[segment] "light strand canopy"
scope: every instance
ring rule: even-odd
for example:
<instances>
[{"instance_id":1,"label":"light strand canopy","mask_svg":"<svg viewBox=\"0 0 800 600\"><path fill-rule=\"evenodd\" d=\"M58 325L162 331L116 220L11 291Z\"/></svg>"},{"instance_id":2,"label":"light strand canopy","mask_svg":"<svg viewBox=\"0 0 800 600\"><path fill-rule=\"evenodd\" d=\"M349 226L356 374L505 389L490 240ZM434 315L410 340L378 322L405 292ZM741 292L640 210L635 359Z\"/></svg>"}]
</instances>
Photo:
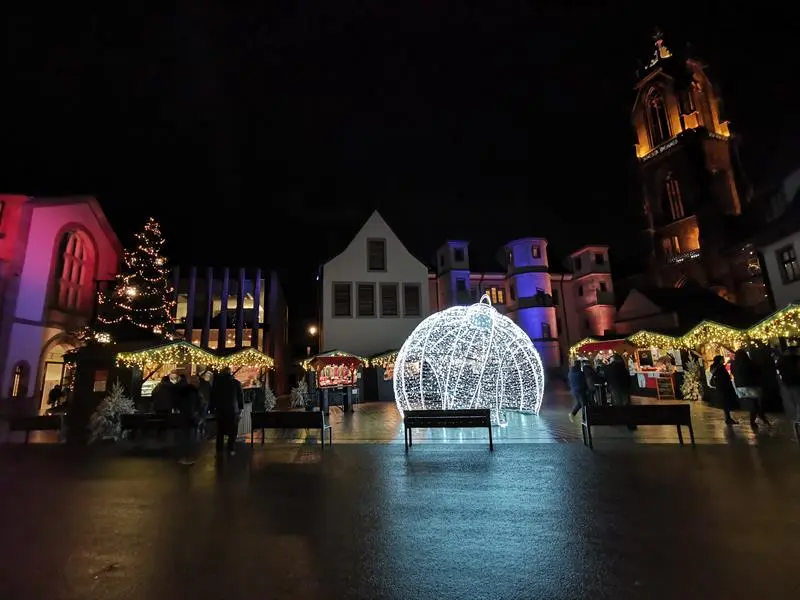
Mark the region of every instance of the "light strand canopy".
<instances>
[{"instance_id":1,"label":"light strand canopy","mask_svg":"<svg viewBox=\"0 0 800 600\"><path fill-rule=\"evenodd\" d=\"M545 380L541 359L528 335L509 318L499 313L492 305L488 295L484 294L478 303L470 306L455 306L433 314L421 322L408 337L398 353L394 368L394 389L397 406L402 414L405 410L490 408L494 423L504 423L503 410L511 410L538 413L543 399Z\"/></svg>"}]
</instances>

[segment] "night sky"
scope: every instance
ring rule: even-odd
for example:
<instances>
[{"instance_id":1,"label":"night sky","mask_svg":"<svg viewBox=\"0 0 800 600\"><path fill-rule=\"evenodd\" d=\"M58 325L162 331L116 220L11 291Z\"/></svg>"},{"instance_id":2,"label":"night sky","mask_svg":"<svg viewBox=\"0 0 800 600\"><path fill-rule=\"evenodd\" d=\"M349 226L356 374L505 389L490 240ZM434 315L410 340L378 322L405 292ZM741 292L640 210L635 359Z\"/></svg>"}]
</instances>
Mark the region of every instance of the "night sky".
<instances>
[{"instance_id":1,"label":"night sky","mask_svg":"<svg viewBox=\"0 0 800 600\"><path fill-rule=\"evenodd\" d=\"M313 315L309 292L316 266L341 249L373 208L379 209L412 251L426 260L445 238L470 238L486 253L510 238L527 234L548 236L556 254L588 241L624 242L624 229L635 209L633 134L629 121L637 66L652 54L652 29L660 24L673 51L691 42L696 54L707 60L724 94L726 114L743 138L743 159L750 178L758 185L800 163L800 115L798 111L796 25L785 2L759 16L722 2L612 3L613 8L548 9L538 2L467 0L457 2L275 1L222 10L186 0L172 14L142 15L139 3L111 3L103 15L56 14L50 6L38 13L26 3L8 20L2 135L5 163L0 175L0 190L19 194L96 194L124 243L150 213L162 221L172 259L183 264L258 265L279 268L295 316Z\"/></svg>"}]
</instances>

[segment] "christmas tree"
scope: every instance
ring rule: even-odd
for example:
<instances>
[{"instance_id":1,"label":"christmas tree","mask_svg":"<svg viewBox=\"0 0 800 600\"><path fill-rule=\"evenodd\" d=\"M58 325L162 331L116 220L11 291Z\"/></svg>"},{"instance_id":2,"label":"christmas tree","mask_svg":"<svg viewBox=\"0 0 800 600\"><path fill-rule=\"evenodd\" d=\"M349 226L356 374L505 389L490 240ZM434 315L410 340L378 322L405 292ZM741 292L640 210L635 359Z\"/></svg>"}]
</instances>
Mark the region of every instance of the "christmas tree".
<instances>
[{"instance_id":1,"label":"christmas tree","mask_svg":"<svg viewBox=\"0 0 800 600\"><path fill-rule=\"evenodd\" d=\"M699 362L696 360L691 360L685 365L684 374L684 378L681 390L684 400L698 401L702 400L704 396L704 387L702 379L704 375Z\"/></svg>"},{"instance_id":2,"label":"christmas tree","mask_svg":"<svg viewBox=\"0 0 800 600\"><path fill-rule=\"evenodd\" d=\"M162 251L164 240L157 222L150 217L142 231L135 236L136 244L134 248L125 252L123 269L112 286L98 297L97 323L90 333L95 340L104 342L143 337L153 334L170 339L172 335L172 315L175 304L174 291L169 281L167 263Z\"/></svg>"}]
</instances>

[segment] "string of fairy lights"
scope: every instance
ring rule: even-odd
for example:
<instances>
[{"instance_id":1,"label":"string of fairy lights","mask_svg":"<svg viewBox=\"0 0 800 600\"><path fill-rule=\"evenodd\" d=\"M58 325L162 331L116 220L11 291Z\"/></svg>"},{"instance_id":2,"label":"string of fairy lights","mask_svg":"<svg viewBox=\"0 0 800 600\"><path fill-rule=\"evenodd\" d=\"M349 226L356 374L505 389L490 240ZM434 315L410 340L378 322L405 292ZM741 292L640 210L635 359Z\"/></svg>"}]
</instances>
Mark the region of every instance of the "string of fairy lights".
<instances>
[{"instance_id":1,"label":"string of fairy lights","mask_svg":"<svg viewBox=\"0 0 800 600\"><path fill-rule=\"evenodd\" d=\"M173 339L170 330L171 320L176 304L174 289L169 282L167 260L161 253L164 241L159 224L151 217L146 222L142 232L135 234L136 247L124 253L124 268L122 273L117 276L114 285L107 291L98 293L98 303L97 320L99 328L116 325L126 321L140 328L162 335L168 339ZM99 341L111 341L109 332L97 331L94 337Z\"/></svg>"},{"instance_id":2,"label":"string of fairy lights","mask_svg":"<svg viewBox=\"0 0 800 600\"><path fill-rule=\"evenodd\" d=\"M134 352L121 352L117 354L116 361L120 366L143 369L153 368L163 365L182 365L187 364L202 365L217 369L228 367L235 369L246 367L258 367L268 369L274 369L275 363L273 358L253 348L246 348L228 356L223 357L184 341L175 341L163 345Z\"/></svg>"},{"instance_id":3,"label":"string of fairy lights","mask_svg":"<svg viewBox=\"0 0 800 600\"><path fill-rule=\"evenodd\" d=\"M719 346L734 351L748 345L767 345L771 340L800 338L800 304L790 304L747 329L739 329L711 321L703 321L694 327L684 335L675 337L650 331L640 331L626 338L626 341L639 348L655 348L661 351L680 348L697 349L709 344ZM581 340L570 348L570 357L578 356L582 347L590 343L596 343L602 340L589 337Z\"/></svg>"}]
</instances>

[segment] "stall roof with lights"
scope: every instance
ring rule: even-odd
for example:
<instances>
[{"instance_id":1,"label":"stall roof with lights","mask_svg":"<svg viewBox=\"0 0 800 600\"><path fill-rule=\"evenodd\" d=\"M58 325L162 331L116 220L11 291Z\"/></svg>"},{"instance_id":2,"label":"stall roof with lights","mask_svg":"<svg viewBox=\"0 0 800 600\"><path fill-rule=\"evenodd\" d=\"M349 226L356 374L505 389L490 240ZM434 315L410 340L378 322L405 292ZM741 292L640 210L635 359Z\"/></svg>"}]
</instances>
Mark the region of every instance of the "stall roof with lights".
<instances>
[{"instance_id":1,"label":"stall roof with lights","mask_svg":"<svg viewBox=\"0 0 800 600\"><path fill-rule=\"evenodd\" d=\"M164 364L178 364L182 363L203 364L211 366L220 366L223 360L210 352L183 340L147 347L139 350L118 352L116 358L118 363L124 366L143 368L153 365Z\"/></svg>"},{"instance_id":2,"label":"stall roof with lights","mask_svg":"<svg viewBox=\"0 0 800 600\"><path fill-rule=\"evenodd\" d=\"M234 368L239 368L248 366L274 368L274 360L267 355L253 348L231 349L227 351L213 352L206 350L188 342L182 340L117 352L116 359L119 364L130 367L144 368L161 364L176 364L189 363L221 368L227 366Z\"/></svg>"},{"instance_id":3,"label":"stall roof with lights","mask_svg":"<svg viewBox=\"0 0 800 600\"><path fill-rule=\"evenodd\" d=\"M326 365L345 364L349 363L356 367L368 367L370 362L369 359L340 350L332 350L304 359L301 363L302 368L307 371L316 369Z\"/></svg>"},{"instance_id":4,"label":"stall roof with lights","mask_svg":"<svg viewBox=\"0 0 800 600\"><path fill-rule=\"evenodd\" d=\"M388 350L377 354L369 358L369 365L375 367L385 368L390 365L393 365L396 360L399 350Z\"/></svg>"},{"instance_id":5,"label":"stall roof with lights","mask_svg":"<svg viewBox=\"0 0 800 600\"><path fill-rule=\"evenodd\" d=\"M709 342L716 343L734 351L750 342L767 343L770 339L800 337L800 304L792 304L768 316L749 328L738 328L705 319L681 335L670 335L658 332L643 330L630 335L626 340L637 347L680 348L695 349ZM582 352L587 345L600 343L601 339L588 337L581 340L570 348L570 355L574 356Z\"/></svg>"}]
</instances>

